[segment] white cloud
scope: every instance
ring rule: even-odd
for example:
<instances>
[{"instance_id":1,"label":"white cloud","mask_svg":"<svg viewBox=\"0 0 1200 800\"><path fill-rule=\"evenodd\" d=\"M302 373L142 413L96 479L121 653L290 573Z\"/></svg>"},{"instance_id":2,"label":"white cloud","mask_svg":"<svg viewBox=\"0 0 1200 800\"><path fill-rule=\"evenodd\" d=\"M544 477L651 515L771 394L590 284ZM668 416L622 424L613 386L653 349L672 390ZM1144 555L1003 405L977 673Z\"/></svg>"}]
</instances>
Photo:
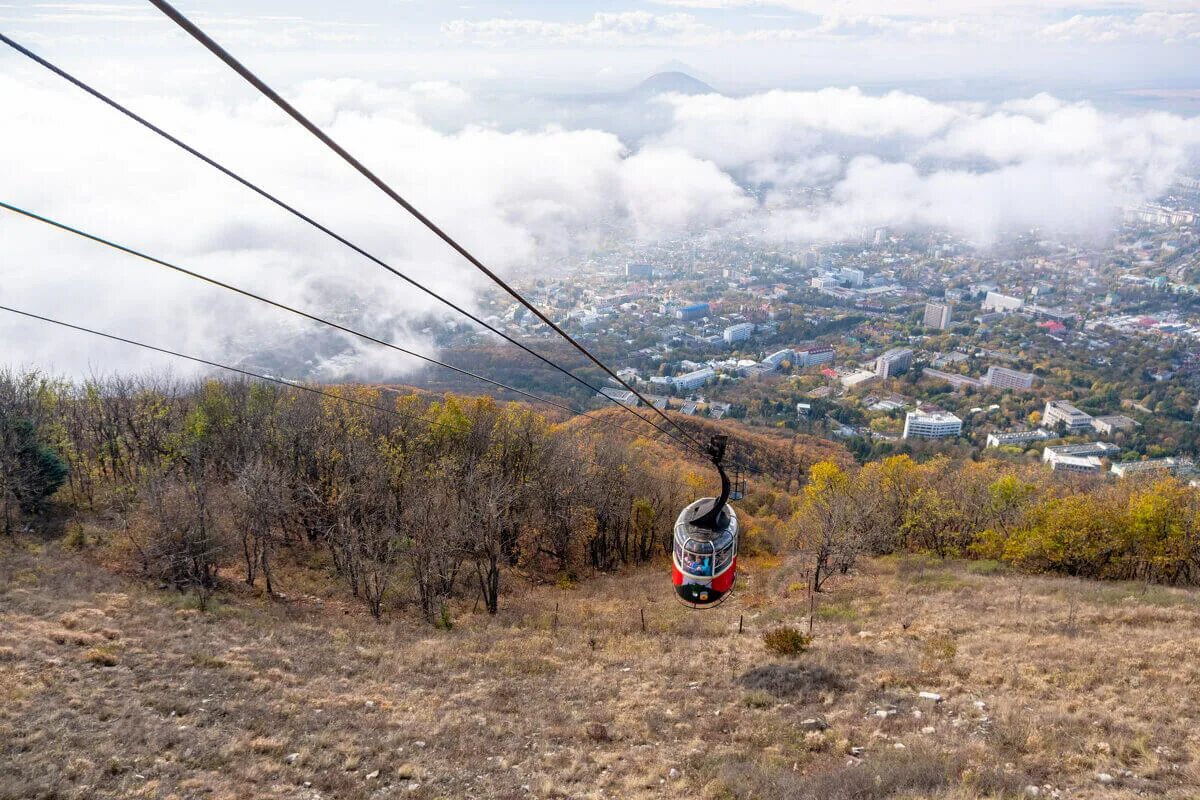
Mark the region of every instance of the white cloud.
<instances>
[{"instance_id":1,"label":"white cloud","mask_svg":"<svg viewBox=\"0 0 1200 800\"><path fill-rule=\"evenodd\" d=\"M1064 165L1046 161L1031 161L991 171L945 170L923 173L910 163L885 162L869 155L852 160L843 178L835 186L829 202L813 208L776 208L768 223L767 236L786 241L834 240L857 237L877 226L950 231L985 246L1002 234L1039 227L1081 236L1100 236L1108 231L1117 212L1112 188L1103 177L1080 165Z\"/></svg>"},{"instance_id":2,"label":"white cloud","mask_svg":"<svg viewBox=\"0 0 1200 800\"><path fill-rule=\"evenodd\" d=\"M841 0L834 5L824 0L654 0L660 5L701 10L770 7L818 17L818 23L805 27L787 26L754 30L740 37L752 41L791 41L844 37L900 36L909 38L1007 40L1019 39L1033 35L1045 40L1103 43L1131 37L1164 42L1193 41L1200 37L1200 17L1192 0L1054 0L1044 3L1011 3L1004 0Z\"/></svg>"},{"instance_id":3,"label":"white cloud","mask_svg":"<svg viewBox=\"0 0 1200 800\"><path fill-rule=\"evenodd\" d=\"M658 15L643 11L629 11L617 13L595 13L589 21L577 23L566 23L533 19L517 19L501 18L481 20L452 20L443 24L441 31L452 39L488 42L501 42L514 39L541 40L561 44L581 43L593 45L617 45L643 44L706 34L710 29L700 23L691 14L678 13Z\"/></svg>"},{"instance_id":4,"label":"white cloud","mask_svg":"<svg viewBox=\"0 0 1200 800\"><path fill-rule=\"evenodd\" d=\"M806 27L759 28L739 35L737 39L744 42L785 42L850 39L870 39L880 37L907 39L994 39L1000 37L1008 26L965 18L950 18L898 17L875 14L848 15L840 13L824 14L816 24Z\"/></svg>"},{"instance_id":5,"label":"white cloud","mask_svg":"<svg viewBox=\"0 0 1200 800\"><path fill-rule=\"evenodd\" d=\"M825 135L874 139L899 138L926 140L942 131L962 114L958 109L903 92L892 92L882 96L869 96L857 89L829 89L809 92L772 91L737 99L713 94L695 96L673 95L663 99L673 106L674 124L662 138L665 143L687 148L726 167L736 167L785 156L801 156L810 152Z\"/></svg>"},{"instance_id":6,"label":"white cloud","mask_svg":"<svg viewBox=\"0 0 1200 800\"><path fill-rule=\"evenodd\" d=\"M0 136L5 151L23 154L6 168L4 199L188 267L317 313L340 315L376 335L432 353L435 348L419 330L426 315L451 317L433 301L93 101L19 70L0 77L0 103L10 110ZM624 223L627 236L654 236L722 225L751 206L731 179L711 164L685 153L655 150L631 154L616 136L601 131L552 128L508 133L474 125L444 133L425 122L423 108L460 107L470 96L453 85L423 83L399 90L358 81L315 81L284 93L495 270L510 275L561 255L605 221ZM315 350L314 326L3 212L0 219L4 248L0 277L6 303L204 355L234 359L297 341L296 351ZM149 96L121 98L139 111L461 305L473 306L485 279L265 101L233 104L202 94L197 102ZM67 333L29 332L29 324L0 317L0 340L9 359L49 364L78 374L94 363L142 366L155 361ZM407 359L352 340L356 357L296 366L327 375L335 367L394 376L411 367ZM325 342L325 358L346 346Z\"/></svg>"},{"instance_id":7,"label":"white cloud","mask_svg":"<svg viewBox=\"0 0 1200 800\"><path fill-rule=\"evenodd\" d=\"M590 21L574 23L529 19L498 18L479 20L453 20L442 24L442 32L452 40L497 44L537 41L559 44L578 44L623 47L665 44L693 46L712 45L747 45L887 36L909 38L994 37L997 26L965 18L947 19L890 16L885 14L856 14L834 13L823 14L815 24L802 27L755 28L742 32L718 28L687 14L656 15L642 10L618 13L596 13Z\"/></svg>"},{"instance_id":8,"label":"white cloud","mask_svg":"<svg viewBox=\"0 0 1200 800\"><path fill-rule=\"evenodd\" d=\"M788 0L772 3L749 0L659 0L660 4L704 10L776 5L814 18L799 25L800 17L769 27L758 26L740 30L719 27L690 13L655 14L644 11L594 14L589 21L565 22L528 18L457 19L442 23L442 33L452 40L494 44L530 42L617 47L656 45L697 46L706 45L753 46L757 44L887 40L903 42L922 40L966 42L1029 42L1030 36L1045 42L1085 41L1099 44L1125 39L1172 43L1200 40L1200 14L1187 5L1173 2L1129 6L1121 2L1098 7L1111 8L1114 13L1095 15L1093 3L1086 6L1088 14L1072 13L1083 6L1069 2L1056 6L965 2L931 3L921 0L899 3L865 0L838 3L832 10L829 3Z\"/></svg>"},{"instance_id":9,"label":"white cloud","mask_svg":"<svg viewBox=\"0 0 1200 800\"><path fill-rule=\"evenodd\" d=\"M1043 100L1039 116L1001 112L965 119L925 148L926 153L963 159L983 158L998 164L1015 164L1038 160L1061 164L1082 166L1127 188L1134 187L1139 194L1153 196L1164 191L1186 165L1190 155L1200 144L1200 119L1189 119L1170 114L1154 113L1128 117L1105 114L1088 104L1059 104L1051 110L1049 100Z\"/></svg>"},{"instance_id":10,"label":"white cloud","mask_svg":"<svg viewBox=\"0 0 1200 800\"><path fill-rule=\"evenodd\" d=\"M1081 235L1101 235L1110 230L1114 212L1121 204L1153 197L1167 188L1200 151L1200 119L1161 113L1125 115L1102 112L1088 103L1067 103L1045 94L997 105L937 103L905 92L874 96L855 90L828 89L815 92L770 92L736 99L712 95L667 97L674 116L671 128L659 138L663 143L693 152L770 189L762 224L771 238L835 240L881 226L946 228L983 244L1008 231L1039 225ZM823 201L789 191L807 187L826 191Z\"/></svg>"},{"instance_id":11,"label":"white cloud","mask_svg":"<svg viewBox=\"0 0 1200 800\"><path fill-rule=\"evenodd\" d=\"M628 198L628 208L640 235L647 238L673 236L692 230L710 230L718 227L730 219L750 212L755 205L731 179L713 163L702 160L682 149L650 147L629 158L622 164L621 179L624 196Z\"/></svg>"},{"instance_id":12,"label":"white cloud","mask_svg":"<svg viewBox=\"0 0 1200 800\"><path fill-rule=\"evenodd\" d=\"M1132 8L1147 11L1187 11L1194 7L1190 0L1081 0L1049 0L1039 3L1014 3L1007 0L839 0L835 4L825 0L652 0L659 5L699 9L730 9L760 7L773 7L820 16L829 13L851 16L879 15L884 16L921 16L935 18L950 16L983 16L1010 13L1029 13L1050 14L1072 9L1098 11L1108 9L1115 11L1126 11Z\"/></svg>"},{"instance_id":13,"label":"white cloud","mask_svg":"<svg viewBox=\"0 0 1200 800\"><path fill-rule=\"evenodd\" d=\"M249 14L225 15L200 11L193 16L195 22L223 43L260 48L293 48L299 45L365 43L368 38L367 33L375 28L375 24L326 19L312 19L295 15ZM55 35L46 37L58 41L71 37L89 39L119 31L132 24L137 24L139 33L145 36L168 24L166 18L149 5L90 3L35 3L22 6L0 6L15 9L5 22L35 29L49 29ZM69 26L70 34L65 33L64 26ZM148 35L148 42L156 38Z\"/></svg>"},{"instance_id":14,"label":"white cloud","mask_svg":"<svg viewBox=\"0 0 1200 800\"><path fill-rule=\"evenodd\" d=\"M793 160L769 158L751 163L745 175L749 181L756 184L770 184L776 187L791 188L826 185L835 180L842 172L842 159L837 155L829 153L821 155Z\"/></svg>"},{"instance_id":15,"label":"white cloud","mask_svg":"<svg viewBox=\"0 0 1200 800\"><path fill-rule=\"evenodd\" d=\"M652 238L735 230L783 241L835 240L878 226L945 228L981 242L1035 224L1094 237L1108 232L1119 204L1155 196L1200 153L1200 120L1169 114L1120 114L1042 94L1001 103L944 103L902 91L873 96L857 89L767 92L743 97L669 95L658 99L666 127L636 146L605 129L482 125L476 97L461 85L437 80L396 87L360 80L319 80L284 88L287 96L495 269L510 275L556 261L598 236ZM7 110L0 146L20 155L5 165L5 199L307 309L342 313L375 334L433 352L423 322L442 310L391 276L361 260L114 114L38 72L19 67L0 75L0 101ZM333 377L350 368L394 376L412 365L371 347L340 341L315 341L311 326L0 213L2 301L207 355L234 359L273 345L320 356L294 367ZM440 243L265 101L231 101L211 71L182 73L167 97L132 88L159 82L124 72L100 72L132 106L464 306L473 306L485 281ZM91 364L145 365L123 349L0 319L0 343L8 357L83 372ZM538 35L623 42L666 35L661 17L602 15L588 31L553 29ZM615 117L599 127L622 130Z\"/></svg>"},{"instance_id":16,"label":"white cloud","mask_svg":"<svg viewBox=\"0 0 1200 800\"><path fill-rule=\"evenodd\" d=\"M1074 15L1068 19L1045 26L1037 32L1038 37L1046 40L1069 41L1079 40L1096 43L1104 43L1127 39L1144 39L1169 43L1200 40L1200 13L1192 12L1175 13L1159 12L1148 12L1132 17L1109 15L1094 16Z\"/></svg>"}]
</instances>

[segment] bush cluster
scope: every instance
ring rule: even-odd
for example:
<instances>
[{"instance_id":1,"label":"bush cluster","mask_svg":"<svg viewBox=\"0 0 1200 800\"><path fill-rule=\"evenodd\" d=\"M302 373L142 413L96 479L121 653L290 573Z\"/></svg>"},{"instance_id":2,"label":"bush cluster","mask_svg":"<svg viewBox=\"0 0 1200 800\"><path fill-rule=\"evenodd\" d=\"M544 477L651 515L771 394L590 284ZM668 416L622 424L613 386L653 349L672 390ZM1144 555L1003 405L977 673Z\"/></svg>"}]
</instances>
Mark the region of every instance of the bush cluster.
<instances>
[{"instance_id":1,"label":"bush cluster","mask_svg":"<svg viewBox=\"0 0 1200 800\"><path fill-rule=\"evenodd\" d=\"M765 645L771 652L785 656L798 656L807 650L812 642L812 637L803 633L800 629L793 626L782 626L765 632L762 636Z\"/></svg>"},{"instance_id":2,"label":"bush cluster","mask_svg":"<svg viewBox=\"0 0 1200 800\"><path fill-rule=\"evenodd\" d=\"M794 518L802 547L814 556L811 584L817 589L831 575L846 571L861 554L926 553L934 557L956 556L981 559L979 572L995 571L1002 563L1035 572L1054 572L1087 578L1137 580L1179 585L1200 583L1200 491L1168 475L1151 475L1137 481L1039 474L1003 461L959 462L939 457L920 465L906 456L894 456L851 473L828 461L814 465Z\"/></svg>"},{"instance_id":3,"label":"bush cluster","mask_svg":"<svg viewBox=\"0 0 1200 800\"><path fill-rule=\"evenodd\" d=\"M321 394L243 381L110 378L78 384L0 371L0 503L5 516L35 512L50 493L71 513L119 516L129 560L151 580L190 592L204 608L223 577L240 572L246 583L276 590L276 560L286 553L325 565L378 617L387 608L412 602L432 622L448 629L454 623L447 604L457 597L478 597L490 613L498 609L503 574L574 576L584 569L609 570L667 553L676 511L692 499L682 464L663 463L645 440L623 441L594 426L556 424L525 404L503 404L487 397L432 396L355 386L322 387ZM86 539L72 535L71 544L83 548Z\"/></svg>"}]
</instances>

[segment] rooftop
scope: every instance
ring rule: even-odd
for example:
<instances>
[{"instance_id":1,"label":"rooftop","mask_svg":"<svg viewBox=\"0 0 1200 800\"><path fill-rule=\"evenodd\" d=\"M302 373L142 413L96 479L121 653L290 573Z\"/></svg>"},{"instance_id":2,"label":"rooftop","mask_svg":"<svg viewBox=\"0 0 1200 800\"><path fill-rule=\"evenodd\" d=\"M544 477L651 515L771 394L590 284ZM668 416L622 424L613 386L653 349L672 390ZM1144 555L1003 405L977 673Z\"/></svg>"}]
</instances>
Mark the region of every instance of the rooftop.
<instances>
[{"instance_id":1,"label":"rooftop","mask_svg":"<svg viewBox=\"0 0 1200 800\"><path fill-rule=\"evenodd\" d=\"M948 423L961 422L961 419L954 414L943 410L935 410L927 411L918 409L913 411L908 412L908 416L918 420L937 423L942 422Z\"/></svg>"}]
</instances>

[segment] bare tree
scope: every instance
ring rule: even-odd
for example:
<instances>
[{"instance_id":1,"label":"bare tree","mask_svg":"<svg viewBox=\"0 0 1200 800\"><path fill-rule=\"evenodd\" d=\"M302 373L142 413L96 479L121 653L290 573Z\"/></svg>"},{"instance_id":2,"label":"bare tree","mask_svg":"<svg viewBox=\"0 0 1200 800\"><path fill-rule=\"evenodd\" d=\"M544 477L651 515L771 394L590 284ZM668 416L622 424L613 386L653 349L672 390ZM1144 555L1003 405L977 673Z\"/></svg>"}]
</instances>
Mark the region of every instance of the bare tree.
<instances>
[{"instance_id":1,"label":"bare tree","mask_svg":"<svg viewBox=\"0 0 1200 800\"><path fill-rule=\"evenodd\" d=\"M149 575L182 591L194 591L203 610L216 589L219 570L229 554L227 521L218 513L220 489L201 476L190 477L179 473L151 478L144 483L141 494L142 506L140 524L130 527L128 534L141 559L143 570Z\"/></svg>"},{"instance_id":2,"label":"bare tree","mask_svg":"<svg viewBox=\"0 0 1200 800\"><path fill-rule=\"evenodd\" d=\"M262 573L268 595L273 595L275 591L272 563L275 550L283 539L289 522L296 515L293 506L294 493L288 476L274 464L260 459L245 464L234 483L234 498L235 518L239 529L246 584L254 586L258 573Z\"/></svg>"}]
</instances>

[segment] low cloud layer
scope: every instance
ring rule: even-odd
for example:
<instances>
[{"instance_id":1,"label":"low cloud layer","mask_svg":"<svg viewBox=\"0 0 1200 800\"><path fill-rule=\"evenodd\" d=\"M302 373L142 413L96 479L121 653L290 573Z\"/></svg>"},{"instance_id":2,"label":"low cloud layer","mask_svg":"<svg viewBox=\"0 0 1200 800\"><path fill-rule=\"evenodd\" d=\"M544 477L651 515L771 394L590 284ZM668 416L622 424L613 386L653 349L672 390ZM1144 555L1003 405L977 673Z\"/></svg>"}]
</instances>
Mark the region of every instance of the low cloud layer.
<instances>
[{"instance_id":1,"label":"low cloud layer","mask_svg":"<svg viewBox=\"0 0 1200 800\"><path fill-rule=\"evenodd\" d=\"M507 275L526 274L568 261L605 237L647 240L726 232L803 245L857 236L875 227L950 230L984 246L1009 231L1039 227L1100 239L1109 234L1119 206L1153 198L1188 168L1200 145L1200 120L1167 114L1119 115L1044 95L997 104L944 103L901 92L875 95L853 89L764 93L741 97L667 95L648 101L663 113L656 129L636 140L596 128L488 125L473 94L455 83L425 82L398 88L358 80L306 82L287 91L300 107L493 267ZM11 160L3 199L294 305L356 324L374 335L433 353L429 323L453 318L426 297L98 104L36 71L19 69L0 77L0 100L9 111L2 136ZM293 375L395 377L412 369L412 361L372 346L320 333L313 325L0 212L2 302L214 358L255 360L265 354L308 354L270 361ZM443 245L271 106L243 95L183 91L177 95L135 94L122 100L461 305L478 310L483 280ZM126 349L0 317L7 362L45 364L71 373L164 363ZM612 114L645 117L644 98Z\"/></svg>"},{"instance_id":2,"label":"low cloud layer","mask_svg":"<svg viewBox=\"0 0 1200 800\"><path fill-rule=\"evenodd\" d=\"M1146 201L1162 193L1188 168L1200 149L1200 119L1161 113L1126 115L1104 113L1088 103L1068 103L1045 94L997 105L936 103L901 91L873 97L856 89L828 89L814 92L771 92L737 99L711 95L664 97L673 107L673 125L659 137L661 143L685 149L770 190L767 203L773 212L766 228L771 236L795 241L844 239L876 226L939 228L988 244L1005 232L1033 227L1097 238L1107 235L1121 206ZM818 185L831 188L825 201L799 207L787 191Z\"/></svg>"},{"instance_id":3,"label":"low cloud layer","mask_svg":"<svg viewBox=\"0 0 1200 800\"><path fill-rule=\"evenodd\" d=\"M432 345L420 329L430 321L452 319L442 306L97 103L34 73L0 76L0 100L9 111L2 136L6 152L17 155L6 175L4 200L196 270L318 313L349 319L372 334L431 353ZM610 132L553 128L508 132L468 124L447 134L429 119L461 110L471 99L461 87L426 83L399 90L355 81L320 81L291 91L298 105L493 268L506 275L558 261L606 225L639 237L676 236L728 223L731 216L751 209L742 189L713 165L681 149L631 150ZM3 212L0 217L4 247L0 281L7 304L215 357L251 356L312 334L314 326ZM460 305L474 307L485 279L340 161L264 102L183 101L147 95L124 99L138 110ZM0 317L0 333L9 361L47 364L74 373L115 363L145 364L145 359L83 338ZM412 366L405 359L351 340L357 358L340 358L338 367L392 376Z\"/></svg>"}]
</instances>

